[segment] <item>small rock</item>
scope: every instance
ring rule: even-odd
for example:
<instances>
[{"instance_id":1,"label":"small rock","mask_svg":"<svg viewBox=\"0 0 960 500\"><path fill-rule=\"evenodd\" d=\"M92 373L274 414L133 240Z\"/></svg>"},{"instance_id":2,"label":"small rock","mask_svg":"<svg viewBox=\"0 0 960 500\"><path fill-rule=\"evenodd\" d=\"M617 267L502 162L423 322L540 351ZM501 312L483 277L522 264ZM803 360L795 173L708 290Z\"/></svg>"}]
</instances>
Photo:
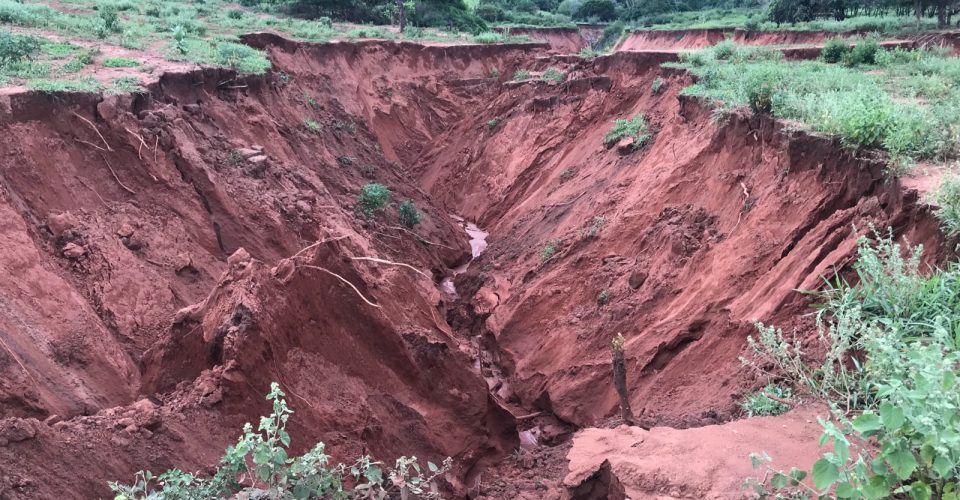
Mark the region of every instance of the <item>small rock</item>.
<instances>
[{"instance_id":1,"label":"small rock","mask_svg":"<svg viewBox=\"0 0 960 500\"><path fill-rule=\"evenodd\" d=\"M247 159L251 164L257 165L262 164L268 161L268 157L266 155L258 154Z\"/></svg>"},{"instance_id":2,"label":"small rock","mask_svg":"<svg viewBox=\"0 0 960 500\"><path fill-rule=\"evenodd\" d=\"M55 237L59 238L66 231L72 229L76 226L76 222L73 216L67 212L48 216L47 226Z\"/></svg>"},{"instance_id":3,"label":"small rock","mask_svg":"<svg viewBox=\"0 0 960 500\"><path fill-rule=\"evenodd\" d=\"M33 418L24 419L15 417L11 417L0 421L0 446L5 446L11 442L20 442L35 438L37 434L39 425L39 421Z\"/></svg>"},{"instance_id":4,"label":"small rock","mask_svg":"<svg viewBox=\"0 0 960 500\"><path fill-rule=\"evenodd\" d=\"M634 152L635 139L631 136L627 136L619 140L616 145L617 150L621 155L625 155Z\"/></svg>"},{"instance_id":5,"label":"small rock","mask_svg":"<svg viewBox=\"0 0 960 500\"><path fill-rule=\"evenodd\" d=\"M245 159L248 159L252 157L260 155L260 151L255 149L247 148L241 148L236 151Z\"/></svg>"},{"instance_id":6,"label":"small rock","mask_svg":"<svg viewBox=\"0 0 960 500\"><path fill-rule=\"evenodd\" d=\"M135 230L131 225L127 223L123 223L117 231L116 233L118 237L125 238L129 238L134 234Z\"/></svg>"},{"instance_id":7,"label":"small rock","mask_svg":"<svg viewBox=\"0 0 960 500\"><path fill-rule=\"evenodd\" d=\"M262 152L264 148L263 146L258 144L255 144L251 146L251 149L253 149L257 151L261 151Z\"/></svg>"},{"instance_id":8,"label":"small rock","mask_svg":"<svg viewBox=\"0 0 960 500\"><path fill-rule=\"evenodd\" d=\"M81 257L87 253L86 248L80 245L71 242L66 244L63 248L62 252L63 256L72 259L77 259Z\"/></svg>"},{"instance_id":9,"label":"small rock","mask_svg":"<svg viewBox=\"0 0 960 500\"><path fill-rule=\"evenodd\" d=\"M311 207L309 203L304 200L300 200L296 202L296 207L302 212L307 214L311 212Z\"/></svg>"},{"instance_id":10,"label":"small rock","mask_svg":"<svg viewBox=\"0 0 960 500\"><path fill-rule=\"evenodd\" d=\"M70 426L69 425L68 423L64 421L60 421L52 425L52 426L55 430L60 431Z\"/></svg>"},{"instance_id":11,"label":"small rock","mask_svg":"<svg viewBox=\"0 0 960 500\"><path fill-rule=\"evenodd\" d=\"M628 282L630 287L635 290L641 287L648 278L648 273L644 271L633 271L629 277Z\"/></svg>"},{"instance_id":12,"label":"small rock","mask_svg":"<svg viewBox=\"0 0 960 500\"><path fill-rule=\"evenodd\" d=\"M62 422L62 417L59 417L61 416L54 414L52 414L45 419L44 418L43 424L49 426L53 426L58 423Z\"/></svg>"},{"instance_id":13,"label":"small rock","mask_svg":"<svg viewBox=\"0 0 960 500\"><path fill-rule=\"evenodd\" d=\"M196 115L200 115L202 112L201 108L199 104L185 104L183 107L184 110L191 114Z\"/></svg>"}]
</instances>

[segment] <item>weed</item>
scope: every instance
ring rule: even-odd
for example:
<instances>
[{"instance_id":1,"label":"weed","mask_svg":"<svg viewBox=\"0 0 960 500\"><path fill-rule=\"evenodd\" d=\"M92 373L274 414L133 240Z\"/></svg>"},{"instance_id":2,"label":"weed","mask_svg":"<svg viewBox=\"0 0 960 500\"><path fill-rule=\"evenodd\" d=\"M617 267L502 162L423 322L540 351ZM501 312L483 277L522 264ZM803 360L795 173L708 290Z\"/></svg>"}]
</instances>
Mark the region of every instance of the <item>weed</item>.
<instances>
[{"instance_id":1,"label":"weed","mask_svg":"<svg viewBox=\"0 0 960 500\"><path fill-rule=\"evenodd\" d=\"M235 9L228 11L228 17L231 19L238 20L242 18L244 14L245 13L241 10Z\"/></svg>"},{"instance_id":2,"label":"weed","mask_svg":"<svg viewBox=\"0 0 960 500\"><path fill-rule=\"evenodd\" d=\"M561 182L565 182L574 176L577 170L573 168L564 168L560 173L559 177Z\"/></svg>"},{"instance_id":3,"label":"weed","mask_svg":"<svg viewBox=\"0 0 960 500\"><path fill-rule=\"evenodd\" d=\"M378 183L371 183L364 186L361 190L358 200L358 211L369 218L377 211L385 207L389 201L391 196L391 191L383 185Z\"/></svg>"},{"instance_id":4,"label":"weed","mask_svg":"<svg viewBox=\"0 0 960 500\"><path fill-rule=\"evenodd\" d=\"M495 118L490 120L486 123L488 130L492 130L496 128L498 124L498 120Z\"/></svg>"},{"instance_id":5,"label":"weed","mask_svg":"<svg viewBox=\"0 0 960 500\"><path fill-rule=\"evenodd\" d=\"M541 260L543 264L551 260L555 255L557 251L557 247L563 242L559 239L552 239L545 245L541 252Z\"/></svg>"},{"instance_id":6,"label":"weed","mask_svg":"<svg viewBox=\"0 0 960 500\"><path fill-rule=\"evenodd\" d=\"M322 129L321 125L317 122L311 119L304 119L304 125L308 131L315 133L319 133Z\"/></svg>"},{"instance_id":7,"label":"weed","mask_svg":"<svg viewBox=\"0 0 960 500\"><path fill-rule=\"evenodd\" d=\"M825 43L820 56L823 61L827 63L838 63L844 61L851 50L849 42L841 38L831 38L825 42Z\"/></svg>"},{"instance_id":8,"label":"weed","mask_svg":"<svg viewBox=\"0 0 960 500\"><path fill-rule=\"evenodd\" d=\"M336 120L334 123L334 129L340 131L344 131L352 135L356 133L356 127L355 123L351 120Z\"/></svg>"},{"instance_id":9,"label":"weed","mask_svg":"<svg viewBox=\"0 0 960 500\"><path fill-rule=\"evenodd\" d=\"M187 55L188 49L186 44L187 34L186 30L180 25L176 25L172 30L172 36L174 40L174 48L182 55Z\"/></svg>"},{"instance_id":10,"label":"weed","mask_svg":"<svg viewBox=\"0 0 960 500\"><path fill-rule=\"evenodd\" d=\"M602 230L605 220L603 216L594 216L592 219L590 228L588 234L591 238L596 238Z\"/></svg>"},{"instance_id":11,"label":"weed","mask_svg":"<svg viewBox=\"0 0 960 500\"><path fill-rule=\"evenodd\" d=\"M5 30L0 30L0 67L12 63L17 63L31 59L39 53L41 48L41 40L33 36L21 35L17 35Z\"/></svg>"},{"instance_id":12,"label":"weed","mask_svg":"<svg viewBox=\"0 0 960 500\"><path fill-rule=\"evenodd\" d=\"M375 177L376 171L376 166L369 164L365 164L359 168L362 176L369 178Z\"/></svg>"},{"instance_id":13,"label":"weed","mask_svg":"<svg viewBox=\"0 0 960 500\"><path fill-rule=\"evenodd\" d=\"M495 79L499 79L500 75L500 70L494 67L489 69L489 75L490 77Z\"/></svg>"},{"instance_id":14,"label":"weed","mask_svg":"<svg viewBox=\"0 0 960 500\"><path fill-rule=\"evenodd\" d=\"M319 107L319 104L316 98L308 94L304 94L304 97L307 103L310 107L315 108L315 109Z\"/></svg>"},{"instance_id":15,"label":"weed","mask_svg":"<svg viewBox=\"0 0 960 500\"><path fill-rule=\"evenodd\" d=\"M109 87L105 90L105 94L143 93L144 91L140 84L139 78L131 76L113 78Z\"/></svg>"},{"instance_id":16,"label":"weed","mask_svg":"<svg viewBox=\"0 0 960 500\"><path fill-rule=\"evenodd\" d=\"M659 94L664 84L664 80L660 77L656 77L651 84L651 90L653 94Z\"/></svg>"},{"instance_id":17,"label":"weed","mask_svg":"<svg viewBox=\"0 0 960 500\"><path fill-rule=\"evenodd\" d=\"M605 289L600 291L597 297L597 301L598 305L602 306L607 304L610 300L610 296L609 291Z\"/></svg>"},{"instance_id":18,"label":"weed","mask_svg":"<svg viewBox=\"0 0 960 500\"><path fill-rule=\"evenodd\" d=\"M867 37L856 44L848 54L845 61L849 66L854 66L866 64L871 65L876 63L877 54L882 50L877 37Z\"/></svg>"},{"instance_id":19,"label":"weed","mask_svg":"<svg viewBox=\"0 0 960 500\"><path fill-rule=\"evenodd\" d=\"M326 16L322 16L317 19L317 23L322 27L326 28L327 29L332 29L333 27L333 22L331 18Z\"/></svg>"},{"instance_id":20,"label":"weed","mask_svg":"<svg viewBox=\"0 0 960 500\"><path fill-rule=\"evenodd\" d=\"M774 416L784 413L789 410L789 406L769 398L768 395L783 399L788 400L792 397L792 393L789 388L784 388L778 385L771 384L756 392L748 395L741 400L739 405L748 417L761 416Z\"/></svg>"},{"instance_id":21,"label":"weed","mask_svg":"<svg viewBox=\"0 0 960 500\"><path fill-rule=\"evenodd\" d=\"M565 81L567 76L566 73L560 71L554 68L547 68L541 75L541 80L548 82L561 83Z\"/></svg>"},{"instance_id":22,"label":"weed","mask_svg":"<svg viewBox=\"0 0 960 500\"><path fill-rule=\"evenodd\" d=\"M227 157L227 163L232 166L238 166L244 163L244 158L242 154L238 150L234 149L235 150L231 150Z\"/></svg>"},{"instance_id":23,"label":"weed","mask_svg":"<svg viewBox=\"0 0 960 500\"><path fill-rule=\"evenodd\" d=\"M246 45L230 42L222 42L216 46L216 56L214 60L216 64L223 65L242 73L263 74L271 65L262 52Z\"/></svg>"},{"instance_id":24,"label":"weed","mask_svg":"<svg viewBox=\"0 0 960 500\"><path fill-rule=\"evenodd\" d=\"M90 75L76 79L33 79L27 82L27 89L50 93L67 92L97 92L102 89L102 85Z\"/></svg>"},{"instance_id":25,"label":"weed","mask_svg":"<svg viewBox=\"0 0 960 500\"><path fill-rule=\"evenodd\" d=\"M524 69L519 69L515 71L513 78L514 81L524 81L530 79L530 74L528 70Z\"/></svg>"},{"instance_id":26,"label":"weed","mask_svg":"<svg viewBox=\"0 0 960 500\"><path fill-rule=\"evenodd\" d=\"M581 58L585 59L590 60L602 55L602 52L596 50L591 47L583 47L578 54Z\"/></svg>"},{"instance_id":27,"label":"weed","mask_svg":"<svg viewBox=\"0 0 960 500\"><path fill-rule=\"evenodd\" d=\"M338 163L343 167L347 167L351 166L355 163L355 159L349 156L338 156L336 159Z\"/></svg>"},{"instance_id":28,"label":"weed","mask_svg":"<svg viewBox=\"0 0 960 500\"><path fill-rule=\"evenodd\" d=\"M936 215L939 220L944 233L948 236L953 236L960 235L960 176L956 175L944 176L938 190L933 194L933 199L937 205L936 211Z\"/></svg>"},{"instance_id":29,"label":"weed","mask_svg":"<svg viewBox=\"0 0 960 500\"><path fill-rule=\"evenodd\" d=\"M412 200L407 200L399 205L398 212L398 220L400 224L409 228L412 228L421 222L422 216L417 210Z\"/></svg>"},{"instance_id":30,"label":"weed","mask_svg":"<svg viewBox=\"0 0 960 500\"><path fill-rule=\"evenodd\" d=\"M494 32L484 32L474 36L473 39L474 42L483 44L487 44L504 43L504 37L502 34Z\"/></svg>"},{"instance_id":31,"label":"weed","mask_svg":"<svg viewBox=\"0 0 960 500\"><path fill-rule=\"evenodd\" d=\"M638 114L631 119L615 119L613 128L604 136L604 143L608 145L615 143L624 138L629 137L633 139L632 149L636 150L641 148L652 136L650 132L648 123L642 114Z\"/></svg>"},{"instance_id":32,"label":"weed","mask_svg":"<svg viewBox=\"0 0 960 500\"><path fill-rule=\"evenodd\" d=\"M381 470L383 464L363 455L351 465L331 464L322 441L299 457L290 458L289 450L292 440L287 430L288 419L292 413L278 384L272 383L267 399L272 405L272 414L261 418L256 433L250 423L244 424L243 433L236 444L228 447L216 472L208 479L174 468L158 475L144 470L136 474L133 484L127 485L111 482L109 486L117 499L144 500L151 498L250 498L263 496L273 498L421 498L438 499L434 483L451 469L452 461L448 458L439 466L427 461L426 468L427 474L423 474L416 458L399 457L393 470Z\"/></svg>"}]
</instances>

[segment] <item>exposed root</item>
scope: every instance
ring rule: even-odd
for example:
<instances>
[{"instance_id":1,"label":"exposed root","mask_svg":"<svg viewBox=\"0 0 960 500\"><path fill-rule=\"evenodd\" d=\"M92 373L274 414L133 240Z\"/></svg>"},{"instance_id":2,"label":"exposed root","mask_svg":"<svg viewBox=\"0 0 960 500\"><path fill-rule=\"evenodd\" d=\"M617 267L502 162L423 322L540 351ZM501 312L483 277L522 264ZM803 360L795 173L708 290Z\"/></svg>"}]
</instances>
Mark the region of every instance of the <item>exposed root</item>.
<instances>
[{"instance_id":1,"label":"exposed root","mask_svg":"<svg viewBox=\"0 0 960 500\"><path fill-rule=\"evenodd\" d=\"M763 396L778 403L788 406L792 408L792 407L796 406L796 403L792 401L775 396L767 392L762 392Z\"/></svg>"},{"instance_id":2,"label":"exposed root","mask_svg":"<svg viewBox=\"0 0 960 500\"><path fill-rule=\"evenodd\" d=\"M108 151L114 151L107 142L104 137L94 123L75 112L72 112L72 114L86 123L95 131L102 141L106 147Z\"/></svg>"},{"instance_id":3,"label":"exposed root","mask_svg":"<svg viewBox=\"0 0 960 500\"><path fill-rule=\"evenodd\" d=\"M149 149L144 140L143 137L127 128L125 128L125 132L126 131L138 139L141 145L138 148L138 159L143 160L141 152L145 146Z\"/></svg>"},{"instance_id":4,"label":"exposed root","mask_svg":"<svg viewBox=\"0 0 960 500\"><path fill-rule=\"evenodd\" d=\"M374 303L369 300L365 297L363 295L356 286L346 279L338 274L332 272L325 268L317 266L303 264L302 267L319 270L328 274L340 280L350 286L361 299L369 305L379 309L381 306Z\"/></svg>"},{"instance_id":5,"label":"exposed root","mask_svg":"<svg viewBox=\"0 0 960 500\"><path fill-rule=\"evenodd\" d=\"M105 163L108 167L114 178L119 185L119 186L132 195L136 195L137 193L122 183L114 170L108 161L105 156L101 155Z\"/></svg>"},{"instance_id":6,"label":"exposed root","mask_svg":"<svg viewBox=\"0 0 960 500\"><path fill-rule=\"evenodd\" d=\"M338 241L349 237L346 235L341 236L319 240L314 243L303 248L289 258L292 260L295 259L303 254L308 251L318 246L327 242L334 241Z\"/></svg>"},{"instance_id":7,"label":"exposed root","mask_svg":"<svg viewBox=\"0 0 960 500\"><path fill-rule=\"evenodd\" d=\"M103 152L107 152L107 150L95 144L79 139L75 138L74 140L77 142L88 145Z\"/></svg>"},{"instance_id":8,"label":"exposed root","mask_svg":"<svg viewBox=\"0 0 960 500\"><path fill-rule=\"evenodd\" d=\"M421 242L430 245L438 246L443 248L452 249L454 248L438 243L429 241L424 238L415 232L400 226L388 226L388 228L403 231L409 233L413 235Z\"/></svg>"},{"instance_id":9,"label":"exposed root","mask_svg":"<svg viewBox=\"0 0 960 500\"><path fill-rule=\"evenodd\" d=\"M403 263L395 262L377 258L371 257L351 257L352 260L359 260L370 261L385 264L400 266L408 268L412 270L417 273L429 278L429 276L423 272L407 264Z\"/></svg>"}]
</instances>

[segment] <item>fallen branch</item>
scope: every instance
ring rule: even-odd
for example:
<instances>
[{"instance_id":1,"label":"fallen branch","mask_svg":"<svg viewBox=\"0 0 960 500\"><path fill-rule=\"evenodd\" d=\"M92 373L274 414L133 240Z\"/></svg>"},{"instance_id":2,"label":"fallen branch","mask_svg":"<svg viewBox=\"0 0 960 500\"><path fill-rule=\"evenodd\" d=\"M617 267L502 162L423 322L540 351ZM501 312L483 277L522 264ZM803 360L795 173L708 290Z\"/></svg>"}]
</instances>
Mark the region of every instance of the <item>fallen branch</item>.
<instances>
[{"instance_id":1,"label":"fallen branch","mask_svg":"<svg viewBox=\"0 0 960 500\"><path fill-rule=\"evenodd\" d=\"M116 181L120 186L122 188L129 193L135 196L137 193L122 183L114 170L104 155L100 154L102 158L112 174Z\"/></svg>"},{"instance_id":2,"label":"fallen branch","mask_svg":"<svg viewBox=\"0 0 960 500\"><path fill-rule=\"evenodd\" d=\"M371 257L351 257L352 260L359 260L370 261L379 263L399 266L406 267L412 270L417 273L429 278L429 276L423 272L409 265L404 263L394 262L382 259Z\"/></svg>"},{"instance_id":3,"label":"fallen branch","mask_svg":"<svg viewBox=\"0 0 960 500\"><path fill-rule=\"evenodd\" d=\"M370 301L365 297L363 295L356 286L346 279L338 274L332 272L325 268L317 266L303 264L302 267L318 270L326 273L340 280L350 286L361 299L369 305L378 308L382 307Z\"/></svg>"},{"instance_id":4,"label":"fallen branch","mask_svg":"<svg viewBox=\"0 0 960 500\"><path fill-rule=\"evenodd\" d=\"M108 151L114 151L107 142L104 137L94 123L75 112L72 112L72 114L86 123L94 130L103 142L106 147Z\"/></svg>"},{"instance_id":5,"label":"fallen branch","mask_svg":"<svg viewBox=\"0 0 960 500\"><path fill-rule=\"evenodd\" d=\"M792 401L775 396L767 392L760 393L765 397L771 400L784 405L791 407L791 408L796 406L796 403Z\"/></svg>"}]
</instances>

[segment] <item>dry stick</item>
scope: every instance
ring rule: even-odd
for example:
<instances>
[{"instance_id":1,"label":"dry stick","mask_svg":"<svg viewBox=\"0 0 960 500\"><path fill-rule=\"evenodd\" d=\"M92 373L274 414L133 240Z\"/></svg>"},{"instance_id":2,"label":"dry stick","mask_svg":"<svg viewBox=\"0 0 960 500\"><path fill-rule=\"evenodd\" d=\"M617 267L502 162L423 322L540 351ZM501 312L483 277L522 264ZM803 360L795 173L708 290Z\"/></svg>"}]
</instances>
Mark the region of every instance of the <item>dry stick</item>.
<instances>
[{"instance_id":1,"label":"dry stick","mask_svg":"<svg viewBox=\"0 0 960 500\"><path fill-rule=\"evenodd\" d=\"M102 158L112 174L116 181L124 190L133 195L136 195L137 193L122 183L114 170L104 155L100 154Z\"/></svg>"},{"instance_id":2,"label":"dry stick","mask_svg":"<svg viewBox=\"0 0 960 500\"><path fill-rule=\"evenodd\" d=\"M106 147L108 151L114 151L107 142L94 123L75 112L72 112L72 114L87 123L90 127L94 129L94 130L101 139Z\"/></svg>"},{"instance_id":3,"label":"dry stick","mask_svg":"<svg viewBox=\"0 0 960 500\"><path fill-rule=\"evenodd\" d=\"M91 190L98 198L104 206L108 209L110 209L110 207L98 192L93 188L84 182L80 177L76 177L77 180L85 187Z\"/></svg>"},{"instance_id":4,"label":"dry stick","mask_svg":"<svg viewBox=\"0 0 960 500\"><path fill-rule=\"evenodd\" d=\"M1 337L0 339L0 344L2 344L4 348L13 358L26 374L34 383L35 387L39 388L40 384L38 382L31 373L25 366L20 359L6 343Z\"/></svg>"},{"instance_id":5,"label":"dry stick","mask_svg":"<svg viewBox=\"0 0 960 500\"><path fill-rule=\"evenodd\" d=\"M621 410L621 415L624 422L630 425L635 425L636 423L631 407L629 399L629 394L626 383L626 370L623 346L624 342L624 338L621 334L617 334L612 342L612 359L614 385L619 397Z\"/></svg>"},{"instance_id":6,"label":"dry stick","mask_svg":"<svg viewBox=\"0 0 960 500\"><path fill-rule=\"evenodd\" d=\"M387 226L388 228L398 230L404 231L413 235L418 238L418 240L424 243L431 245L438 246L444 248L451 249L453 248L442 244L429 241L424 238L415 232L407 229L400 226Z\"/></svg>"},{"instance_id":7,"label":"dry stick","mask_svg":"<svg viewBox=\"0 0 960 500\"><path fill-rule=\"evenodd\" d=\"M92 147L101 151L105 152L108 151L99 146L84 140L76 139L77 138L73 139L77 142L88 145Z\"/></svg>"},{"instance_id":8,"label":"dry stick","mask_svg":"<svg viewBox=\"0 0 960 500\"><path fill-rule=\"evenodd\" d=\"M373 303L363 296L359 289L349 281L343 277L325 268L317 266L303 264L302 267L314 269L319 270L339 279L351 287L363 301L367 303L367 304L376 308L381 308L381 306Z\"/></svg>"},{"instance_id":9,"label":"dry stick","mask_svg":"<svg viewBox=\"0 0 960 500\"><path fill-rule=\"evenodd\" d=\"M782 404L793 408L796 404L792 401L781 398L773 395L767 392L760 393L765 397L769 399Z\"/></svg>"},{"instance_id":10,"label":"dry stick","mask_svg":"<svg viewBox=\"0 0 960 500\"><path fill-rule=\"evenodd\" d=\"M157 161L158 148L159 136L159 132L155 139L154 154L154 164L156 164L158 160Z\"/></svg>"},{"instance_id":11,"label":"dry stick","mask_svg":"<svg viewBox=\"0 0 960 500\"><path fill-rule=\"evenodd\" d=\"M384 264L395 265L409 268L415 272L429 278L429 276L423 272L409 265L404 263L394 262L382 259L371 257L351 257L352 260L362 260L375 262Z\"/></svg>"}]
</instances>

